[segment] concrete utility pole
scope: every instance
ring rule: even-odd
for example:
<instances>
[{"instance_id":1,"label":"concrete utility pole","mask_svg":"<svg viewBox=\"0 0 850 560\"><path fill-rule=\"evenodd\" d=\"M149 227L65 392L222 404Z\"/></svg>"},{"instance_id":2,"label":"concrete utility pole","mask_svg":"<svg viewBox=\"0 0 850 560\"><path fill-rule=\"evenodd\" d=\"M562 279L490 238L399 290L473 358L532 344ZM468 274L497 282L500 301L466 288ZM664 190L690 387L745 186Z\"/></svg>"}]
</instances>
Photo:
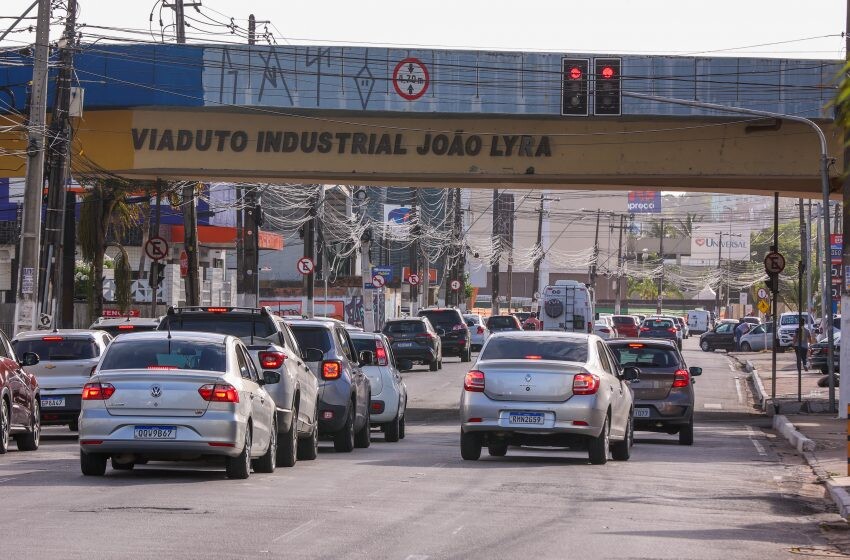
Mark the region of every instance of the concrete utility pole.
<instances>
[{"instance_id":1,"label":"concrete utility pole","mask_svg":"<svg viewBox=\"0 0 850 560\"><path fill-rule=\"evenodd\" d=\"M803 296L803 279L806 268L807 254L807 247L804 216L803 199L798 198L799 212L800 244L801 251L798 269L798 344L802 344L804 323L802 316L804 303ZM802 402L802 374L800 361L798 361L798 402Z\"/></svg>"},{"instance_id":2,"label":"concrete utility pole","mask_svg":"<svg viewBox=\"0 0 850 560\"><path fill-rule=\"evenodd\" d=\"M182 209L184 221L184 245L188 260L188 267L185 282L186 306L200 306L200 274L198 249L196 200L195 191L197 183L191 182L183 185L182 200Z\"/></svg>"},{"instance_id":3,"label":"concrete utility pole","mask_svg":"<svg viewBox=\"0 0 850 560\"><path fill-rule=\"evenodd\" d=\"M151 260L149 280L149 285L151 292L151 317L157 317L157 295L159 272L160 267L164 267L166 264ZM159 235L160 220L161 216L162 180L157 178L156 185L156 199L154 213L154 218L149 226L149 238Z\"/></svg>"},{"instance_id":4,"label":"concrete utility pole","mask_svg":"<svg viewBox=\"0 0 850 560\"><path fill-rule=\"evenodd\" d=\"M42 193L44 182L46 99L49 46L50 0L39 0L33 63L33 75L29 118L27 122L28 139L27 150L27 176L23 204L20 249L17 259L19 264L18 273L14 329L15 333L36 328L36 303L34 294L38 286L38 258L40 251L41 211Z\"/></svg>"},{"instance_id":5,"label":"concrete utility pole","mask_svg":"<svg viewBox=\"0 0 850 560\"><path fill-rule=\"evenodd\" d=\"M508 218L506 226L508 229L507 233L508 241L508 253L507 274L508 278L507 295L508 313L511 313L513 309L512 301L513 291L513 255L514 235L515 207L513 194L509 195L510 204L506 213Z\"/></svg>"},{"instance_id":6,"label":"concrete utility pole","mask_svg":"<svg viewBox=\"0 0 850 560\"><path fill-rule=\"evenodd\" d=\"M258 194L255 188L246 194L246 204L244 214L243 263L244 270L243 285L245 293L245 305L259 308L259 230L262 220L262 211Z\"/></svg>"},{"instance_id":7,"label":"concrete utility pole","mask_svg":"<svg viewBox=\"0 0 850 560\"><path fill-rule=\"evenodd\" d=\"M462 198L462 192L460 188L457 188L455 194L455 226L457 234L457 250L456 273L455 278L461 283L461 288L456 292L455 301L456 305L466 304L466 286L465 263L466 255L465 246L463 238L463 221Z\"/></svg>"},{"instance_id":8,"label":"concrete utility pole","mask_svg":"<svg viewBox=\"0 0 850 560\"><path fill-rule=\"evenodd\" d=\"M492 211L493 221L491 231L492 242L494 249L494 254L491 258L492 293L491 298L491 315L499 315L500 311L498 299L499 298L501 246L502 237L501 234L501 208L499 190L494 188L493 195Z\"/></svg>"},{"instance_id":9,"label":"concrete utility pole","mask_svg":"<svg viewBox=\"0 0 850 560\"><path fill-rule=\"evenodd\" d=\"M663 295L664 273L664 240L665 236L664 223L664 219L661 218L660 244L659 245L659 255L661 263L661 270L659 280L658 292L657 307L656 313L661 315L663 304Z\"/></svg>"},{"instance_id":10,"label":"concrete utility pole","mask_svg":"<svg viewBox=\"0 0 850 560\"><path fill-rule=\"evenodd\" d=\"M546 197L542 194L540 198L539 205L537 210L538 214L538 223L536 241L536 251L537 255L534 261L533 268L532 291L532 311L537 311L539 304L539 298L542 292L540 285L540 266L543 258L542 235L544 212L544 204Z\"/></svg>"},{"instance_id":11,"label":"concrete utility pole","mask_svg":"<svg viewBox=\"0 0 850 560\"><path fill-rule=\"evenodd\" d=\"M312 260L314 264L313 272L304 275L304 280L307 302L307 307L305 315L309 318L315 317L314 293L315 285L315 273L317 261L316 256L316 219L318 211L319 195L318 187L312 198L309 211L310 217L304 226L304 256ZM328 271L323 269L323 275L326 280ZM327 297L327 289L325 293Z\"/></svg>"},{"instance_id":12,"label":"concrete utility pole","mask_svg":"<svg viewBox=\"0 0 850 560\"><path fill-rule=\"evenodd\" d=\"M589 281L593 290L594 298L596 293L596 284L598 267L599 247L599 233L601 213L601 209L597 209L597 215L593 251L593 260L590 266L589 275Z\"/></svg>"},{"instance_id":13,"label":"concrete utility pole","mask_svg":"<svg viewBox=\"0 0 850 560\"><path fill-rule=\"evenodd\" d=\"M810 313L814 312L813 303L812 280L812 269L813 265L812 261L811 240L811 234L810 229L812 221L812 203L809 199L807 206L807 218L805 230L806 234L806 302L807 300L806 310Z\"/></svg>"},{"instance_id":14,"label":"concrete utility pole","mask_svg":"<svg viewBox=\"0 0 850 560\"><path fill-rule=\"evenodd\" d=\"M419 265L418 237L420 230L418 223L417 205L419 196L419 189L415 189L410 193L412 196L410 217L412 225L410 230L411 240L409 250L409 275L418 275ZM411 316L416 316L419 307L418 294L418 285L409 284L409 308Z\"/></svg>"},{"instance_id":15,"label":"concrete utility pole","mask_svg":"<svg viewBox=\"0 0 850 560\"><path fill-rule=\"evenodd\" d=\"M721 276L718 282L715 298L715 307L718 320L720 316L720 311L721 293L723 281ZM717 269L720 270L722 261L722 239L724 234L723 230L718 232L719 236L718 249L718 258Z\"/></svg>"},{"instance_id":16,"label":"concrete utility pole","mask_svg":"<svg viewBox=\"0 0 850 560\"><path fill-rule=\"evenodd\" d=\"M624 216L620 215L618 250L617 263L616 283L615 306L615 314L621 314L621 299L622 287L621 285L623 276L622 271L623 260L622 253L622 240L624 227Z\"/></svg>"}]
</instances>

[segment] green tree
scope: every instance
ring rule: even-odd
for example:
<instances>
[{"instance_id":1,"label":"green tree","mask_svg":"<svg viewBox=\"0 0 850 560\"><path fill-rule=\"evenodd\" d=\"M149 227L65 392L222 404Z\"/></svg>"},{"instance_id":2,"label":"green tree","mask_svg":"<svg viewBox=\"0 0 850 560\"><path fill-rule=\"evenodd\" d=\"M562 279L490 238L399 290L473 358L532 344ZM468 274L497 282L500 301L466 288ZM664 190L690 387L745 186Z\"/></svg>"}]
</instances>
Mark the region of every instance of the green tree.
<instances>
[{"instance_id":1,"label":"green tree","mask_svg":"<svg viewBox=\"0 0 850 560\"><path fill-rule=\"evenodd\" d=\"M798 272L801 260L800 229L799 221L782 222L779 226L779 252L785 257L786 265L784 272L780 277L779 301L793 310L797 310L798 294ZM769 252L773 242L773 228L771 227L751 234L751 253L753 261L760 263ZM820 268L816 262L812 272L813 276L812 286L816 293L820 293ZM764 284L758 283L756 289L760 287Z\"/></svg>"}]
</instances>

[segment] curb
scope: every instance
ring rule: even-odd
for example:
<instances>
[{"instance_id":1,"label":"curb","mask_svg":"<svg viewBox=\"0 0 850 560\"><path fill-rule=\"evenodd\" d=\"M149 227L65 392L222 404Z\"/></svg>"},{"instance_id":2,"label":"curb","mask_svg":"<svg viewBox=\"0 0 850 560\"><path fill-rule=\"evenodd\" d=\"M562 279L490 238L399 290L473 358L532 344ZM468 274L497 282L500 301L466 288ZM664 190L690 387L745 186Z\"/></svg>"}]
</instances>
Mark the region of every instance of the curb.
<instances>
[{"instance_id":1,"label":"curb","mask_svg":"<svg viewBox=\"0 0 850 560\"><path fill-rule=\"evenodd\" d=\"M773 429L777 431L787 439L789 443L801 453L814 451L816 447L815 442L802 434L796 428L784 415L778 414L773 417Z\"/></svg>"},{"instance_id":2,"label":"curb","mask_svg":"<svg viewBox=\"0 0 850 560\"><path fill-rule=\"evenodd\" d=\"M807 452L803 454L805 460L819 479L823 481L828 494L838 508L840 515L845 519L850 518L850 494L847 490L847 485L850 485L850 477L832 478L820 465L816 457L811 453Z\"/></svg>"},{"instance_id":3,"label":"curb","mask_svg":"<svg viewBox=\"0 0 850 560\"><path fill-rule=\"evenodd\" d=\"M747 367L753 369L748 369L750 372L750 376L754 389L754 396L757 403L762 410L763 411L769 414L771 412L773 407L768 406L770 400L768 397L762 381L756 369L752 368L752 364L748 362Z\"/></svg>"}]
</instances>

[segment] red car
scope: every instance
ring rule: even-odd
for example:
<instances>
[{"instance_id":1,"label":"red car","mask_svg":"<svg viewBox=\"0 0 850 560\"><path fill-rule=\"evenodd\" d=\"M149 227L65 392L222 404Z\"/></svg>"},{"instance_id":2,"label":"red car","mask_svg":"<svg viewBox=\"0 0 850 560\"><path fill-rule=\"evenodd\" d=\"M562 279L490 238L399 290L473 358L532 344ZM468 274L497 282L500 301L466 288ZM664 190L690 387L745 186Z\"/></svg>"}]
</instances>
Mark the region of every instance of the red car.
<instances>
[{"instance_id":1,"label":"red car","mask_svg":"<svg viewBox=\"0 0 850 560\"><path fill-rule=\"evenodd\" d=\"M637 319L633 316L629 315L614 315L612 318L616 329L620 337L639 337L639 327Z\"/></svg>"},{"instance_id":2,"label":"red car","mask_svg":"<svg viewBox=\"0 0 850 560\"><path fill-rule=\"evenodd\" d=\"M22 451L30 451L38 449L40 437L40 398L38 382L35 376L25 371L22 367L36 365L40 359L36 354L29 352L23 354L19 362L7 338L0 330L0 454L4 454L9 450L10 436L15 439L18 449Z\"/></svg>"}]
</instances>

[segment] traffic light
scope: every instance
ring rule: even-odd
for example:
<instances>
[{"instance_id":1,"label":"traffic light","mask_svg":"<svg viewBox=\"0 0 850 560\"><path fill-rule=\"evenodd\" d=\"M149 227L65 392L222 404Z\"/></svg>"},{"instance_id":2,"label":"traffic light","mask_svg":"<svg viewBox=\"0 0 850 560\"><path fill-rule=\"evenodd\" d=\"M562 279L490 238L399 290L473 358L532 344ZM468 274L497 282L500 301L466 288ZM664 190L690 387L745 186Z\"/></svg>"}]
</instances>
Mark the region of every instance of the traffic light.
<instances>
[{"instance_id":1,"label":"traffic light","mask_svg":"<svg viewBox=\"0 0 850 560\"><path fill-rule=\"evenodd\" d=\"M562 115L573 116L585 116L589 114L588 102L589 96L588 81L589 59L581 59L563 58L562 63Z\"/></svg>"},{"instance_id":2,"label":"traffic light","mask_svg":"<svg viewBox=\"0 0 850 560\"><path fill-rule=\"evenodd\" d=\"M596 58L594 62L595 85L594 90L594 115L621 115L621 58Z\"/></svg>"}]
</instances>

